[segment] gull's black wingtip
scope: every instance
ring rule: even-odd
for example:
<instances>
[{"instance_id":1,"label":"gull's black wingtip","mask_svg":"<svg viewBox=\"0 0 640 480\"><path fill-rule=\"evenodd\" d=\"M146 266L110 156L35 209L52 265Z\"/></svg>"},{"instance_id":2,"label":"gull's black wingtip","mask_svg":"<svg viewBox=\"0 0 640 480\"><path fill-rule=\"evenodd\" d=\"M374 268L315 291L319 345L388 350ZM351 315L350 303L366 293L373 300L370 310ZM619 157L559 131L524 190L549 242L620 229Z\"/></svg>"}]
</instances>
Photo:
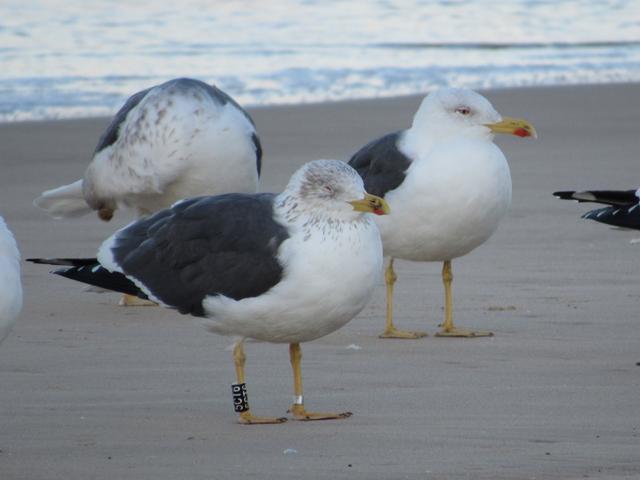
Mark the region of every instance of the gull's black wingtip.
<instances>
[{"instance_id":1,"label":"gull's black wingtip","mask_svg":"<svg viewBox=\"0 0 640 480\"><path fill-rule=\"evenodd\" d=\"M554 196L560 199L571 200L575 200L574 195L577 192L573 191L555 191L557 192L553 192L553 197Z\"/></svg>"},{"instance_id":2,"label":"gull's black wingtip","mask_svg":"<svg viewBox=\"0 0 640 480\"><path fill-rule=\"evenodd\" d=\"M27 258L26 261L37 264L55 265L76 267L81 266L94 265L98 264L97 258Z\"/></svg>"},{"instance_id":3,"label":"gull's black wingtip","mask_svg":"<svg viewBox=\"0 0 640 480\"><path fill-rule=\"evenodd\" d=\"M564 191L554 192L554 195L562 199L571 199L582 203L583 202L597 203L606 205L630 207L638 204L639 200L637 190L601 190L569 191Z\"/></svg>"},{"instance_id":4,"label":"gull's black wingtip","mask_svg":"<svg viewBox=\"0 0 640 480\"><path fill-rule=\"evenodd\" d=\"M146 300L148 297L144 292L122 273L109 271L96 262L95 264L75 265L71 266L62 264L62 268L54 269L51 273L76 281L104 289L139 297Z\"/></svg>"}]
</instances>

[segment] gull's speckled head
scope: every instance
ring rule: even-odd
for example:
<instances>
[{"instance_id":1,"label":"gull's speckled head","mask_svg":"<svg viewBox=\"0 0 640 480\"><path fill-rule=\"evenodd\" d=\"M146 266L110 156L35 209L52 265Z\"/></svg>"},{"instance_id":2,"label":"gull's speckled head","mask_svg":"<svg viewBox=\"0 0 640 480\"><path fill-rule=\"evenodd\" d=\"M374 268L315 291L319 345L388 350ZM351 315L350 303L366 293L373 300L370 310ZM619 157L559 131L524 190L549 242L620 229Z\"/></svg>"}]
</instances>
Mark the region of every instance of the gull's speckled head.
<instances>
[{"instance_id":1,"label":"gull's speckled head","mask_svg":"<svg viewBox=\"0 0 640 480\"><path fill-rule=\"evenodd\" d=\"M307 163L296 173L300 173L289 184L296 182L298 195L305 199L309 198L332 199L340 198L346 195L346 198L351 199L364 193L364 188L362 180L355 170L347 164L343 162L335 160L318 160Z\"/></svg>"},{"instance_id":2,"label":"gull's speckled head","mask_svg":"<svg viewBox=\"0 0 640 480\"><path fill-rule=\"evenodd\" d=\"M286 188L284 193L295 199L307 210L316 209L324 213L356 218L364 212L383 214L389 212L385 201L366 193L362 179L354 169L344 162L336 160L315 160L304 165L294 173Z\"/></svg>"}]
</instances>

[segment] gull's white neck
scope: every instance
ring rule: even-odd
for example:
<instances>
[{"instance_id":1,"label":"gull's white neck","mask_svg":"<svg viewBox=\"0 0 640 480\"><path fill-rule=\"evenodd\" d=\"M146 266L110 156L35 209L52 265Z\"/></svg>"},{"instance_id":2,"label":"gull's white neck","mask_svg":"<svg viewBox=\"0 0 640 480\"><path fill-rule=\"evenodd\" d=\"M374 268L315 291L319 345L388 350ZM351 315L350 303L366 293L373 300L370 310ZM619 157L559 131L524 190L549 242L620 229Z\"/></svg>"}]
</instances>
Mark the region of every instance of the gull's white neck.
<instances>
[{"instance_id":1,"label":"gull's white neck","mask_svg":"<svg viewBox=\"0 0 640 480\"><path fill-rule=\"evenodd\" d=\"M358 223L366 220L367 216L363 213L354 211L352 206L345 202L336 202L330 205L320 200L309 199L303 200L288 192L284 191L275 198L274 205L274 211L286 224L291 225L304 224L305 227L317 227L323 224L329 223L352 222Z\"/></svg>"}]
</instances>

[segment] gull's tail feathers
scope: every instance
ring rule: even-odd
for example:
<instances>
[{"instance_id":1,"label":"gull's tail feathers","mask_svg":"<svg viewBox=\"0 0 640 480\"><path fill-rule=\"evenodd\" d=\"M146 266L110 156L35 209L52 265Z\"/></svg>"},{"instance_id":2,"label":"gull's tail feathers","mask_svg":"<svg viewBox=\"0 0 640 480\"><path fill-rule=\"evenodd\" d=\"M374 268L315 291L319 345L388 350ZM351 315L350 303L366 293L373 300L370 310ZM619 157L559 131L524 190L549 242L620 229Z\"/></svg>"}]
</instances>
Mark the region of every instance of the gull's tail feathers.
<instances>
[{"instance_id":1,"label":"gull's tail feathers","mask_svg":"<svg viewBox=\"0 0 640 480\"><path fill-rule=\"evenodd\" d=\"M56 219L79 217L89 213L93 210L85 201L83 194L82 180L77 180L76 182L43 192L39 197L34 200L33 204L37 207L45 211L47 214Z\"/></svg>"}]
</instances>

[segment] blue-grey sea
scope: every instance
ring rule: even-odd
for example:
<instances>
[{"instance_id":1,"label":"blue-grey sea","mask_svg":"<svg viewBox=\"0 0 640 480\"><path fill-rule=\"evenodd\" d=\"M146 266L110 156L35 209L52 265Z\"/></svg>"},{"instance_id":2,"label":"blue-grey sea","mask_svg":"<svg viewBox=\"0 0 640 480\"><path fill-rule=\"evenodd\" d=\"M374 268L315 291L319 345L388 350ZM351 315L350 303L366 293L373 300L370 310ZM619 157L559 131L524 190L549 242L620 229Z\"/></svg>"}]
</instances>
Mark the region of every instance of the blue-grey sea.
<instances>
[{"instance_id":1,"label":"blue-grey sea","mask_svg":"<svg viewBox=\"0 0 640 480\"><path fill-rule=\"evenodd\" d=\"M640 81L640 0L467 0L368 0L346 1L318 0L249 1L159 0L144 2L116 0L0 0L0 121L12 121L106 115L114 113L131 93L174 77L190 76L214 83L246 106L325 101L419 93L444 85L463 86L474 88Z\"/></svg>"}]
</instances>

